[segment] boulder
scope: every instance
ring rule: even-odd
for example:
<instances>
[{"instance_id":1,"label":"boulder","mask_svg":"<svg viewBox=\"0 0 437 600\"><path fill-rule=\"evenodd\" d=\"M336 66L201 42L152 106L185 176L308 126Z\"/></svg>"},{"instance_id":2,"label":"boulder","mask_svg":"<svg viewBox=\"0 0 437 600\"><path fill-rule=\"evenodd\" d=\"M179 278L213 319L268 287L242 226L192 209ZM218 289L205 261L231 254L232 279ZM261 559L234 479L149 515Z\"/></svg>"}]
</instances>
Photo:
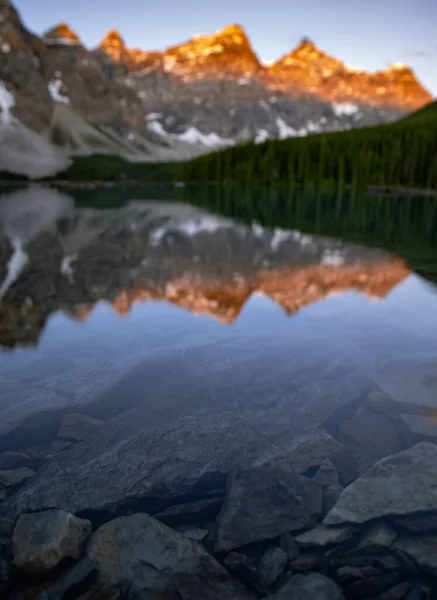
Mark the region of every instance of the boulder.
<instances>
[{"instance_id":1,"label":"boulder","mask_svg":"<svg viewBox=\"0 0 437 600\"><path fill-rule=\"evenodd\" d=\"M96 565L99 585L114 585L125 583L129 586L130 594L135 597L143 594L149 600L160 599L166 594L175 593L175 578L177 574L199 575L224 586L229 590L234 589L234 583L227 572L201 545L168 527L145 513L138 513L131 516L118 518L105 524L94 533L88 545L87 555Z\"/></svg>"},{"instance_id":2,"label":"boulder","mask_svg":"<svg viewBox=\"0 0 437 600\"><path fill-rule=\"evenodd\" d=\"M34 471L26 467L16 469L8 470L4 470L0 471L0 485L6 487L14 487L22 483L34 475L35 473Z\"/></svg>"},{"instance_id":3,"label":"boulder","mask_svg":"<svg viewBox=\"0 0 437 600\"><path fill-rule=\"evenodd\" d=\"M62 416L60 426L58 433L58 437L78 441L82 441L88 439L97 430L103 425L103 421L78 413L73 413Z\"/></svg>"},{"instance_id":4,"label":"boulder","mask_svg":"<svg viewBox=\"0 0 437 600\"><path fill-rule=\"evenodd\" d=\"M295 574L276 594L269 596L269 600L308 600L312 599L323 600L345 600L343 593L339 586L332 580L318 573L310 573L306 574Z\"/></svg>"},{"instance_id":5,"label":"boulder","mask_svg":"<svg viewBox=\"0 0 437 600\"><path fill-rule=\"evenodd\" d=\"M260 572L248 557L244 554L236 552L231 552L224 558L224 563L229 569L229 570L235 574L237 578L250 588L262 595L266 595L268 592L268 584L264 579Z\"/></svg>"},{"instance_id":6,"label":"boulder","mask_svg":"<svg viewBox=\"0 0 437 600\"><path fill-rule=\"evenodd\" d=\"M78 518L67 512L59 510L49 510L45 512L21 515L18 520L13 533L13 561L16 568L32 575L43 575L50 572L66 559L78 560L82 555L85 549L85 543L91 531L91 525L90 521Z\"/></svg>"},{"instance_id":7,"label":"boulder","mask_svg":"<svg viewBox=\"0 0 437 600\"><path fill-rule=\"evenodd\" d=\"M435 467L437 459L437 445L426 442L422 442L407 450L387 457L379 461L367 472L347 487L342 493L337 503L324 519L324 523L330 525L345 523L362 523L389 515L408 515L418 511L437 510L437 471Z\"/></svg>"},{"instance_id":8,"label":"boulder","mask_svg":"<svg viewBox=\"0 0 437 600\"><path fill-rule=\"evenodd\" d=\"M393 572L391 573L383 573L361 579L357 581L351 582L346 586L344 588L347 598L352 598L358 600L364 599L367 600L376 598L380 599L381 597L395 586L402 582L403 577L401 573Z\"/></svg>"},{"instance_id":9,"label":"boulder","mask_svg":"<svg viewBox=\"0 0 437 600\"><path fill-rule=\"evenodd\" d=\"M277 546L271 546L263 555L259 563L259 571L263 579L267 584L268 586L272 586L276 582L279 577L285 570L289 560L286 552Z\"/></svg>"},{"instance_id":10,"label":"boulder","mask_svg":"<svg viewBox=\"0 0 437 600\"><path fill-rule=\"evenodd\" d=\"M299 546L303 548L322 547L343 542L351 538L356 532L358 528L349 525L336 527L320 524L308 531L303 532L295 537L295 540Z\"/></svg>"},{"instance_id":11,"label":"boulder","mask_svg":"<svg viewBox=\"0 0 437 600\"><path fill-rule=\"evenodd\" d=\"M8 496L8 492L6 488L2 487L0 487L0 502L4 501Z\"/></svg>"},{"instance_id":12,"label":"boulder","mask_svg":"<svg viewBox=\"0 0 437 600\"><path fill-rule=\"evenodd\" d=\"M397 538L392 547L393 551L400 551L404 553L417 564L420 568L434 576L437 576L437 535L431 535L416 537L405 535Z\"/></svg>"},{"instance_id":13,"label":"boulder","mask_svg":"<svg viewBox=\"0 0 437 600\"><path fill-rule=\"evenodd\" d=\"M255 467L251 469L235 471L229 479L228 491L226 499L217 521L215 551L220 552L227 552L252 542L274 538L287 531L295 531L314 525L316 519L321 513L321 489L319 485L307 478L284 469L269 467Z\"/></svg>"}]
</instances>

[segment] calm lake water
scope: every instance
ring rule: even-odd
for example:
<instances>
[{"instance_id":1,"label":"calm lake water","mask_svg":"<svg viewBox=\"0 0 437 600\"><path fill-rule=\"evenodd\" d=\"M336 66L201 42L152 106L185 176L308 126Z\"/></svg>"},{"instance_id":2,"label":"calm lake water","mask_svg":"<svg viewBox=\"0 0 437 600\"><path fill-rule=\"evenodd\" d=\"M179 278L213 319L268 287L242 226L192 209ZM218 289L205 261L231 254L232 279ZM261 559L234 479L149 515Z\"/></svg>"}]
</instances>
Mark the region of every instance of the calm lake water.
<instances>
[{"instance_id":1,"label":"calm lake water","mask_svg":"<svg viewBox=\"0 0 437 600\"><path fill-rule=\"evenodd\" d=\"M118 190L68 192L35 187L10 191L0 196L0 451L23 451L55 444L62 415L80 413L106 423L90 441L73 445L53 459L58 466L35 476L35 494L18 501L19 511L61 505L76 512L102 511L147 494L162 497L175 485L175 495L186 493L205 470L222 471L237 464L260 463L290 448L297 435L321 426L343 442L362 449L368 464L421 440L437 440L437 198L322 197L302 192L287 195L272 191L196 189L174 191ZM389 417L399 425L399 446L384 445L384 420L381 430L339 435L339 424L360 414L362 410ZM149 457L151 473L135 472L139 455ZM347 473L340 474L344 486L363 471ZM378 396L388 401L377 410Z\"/></svg>"}]
</instances>

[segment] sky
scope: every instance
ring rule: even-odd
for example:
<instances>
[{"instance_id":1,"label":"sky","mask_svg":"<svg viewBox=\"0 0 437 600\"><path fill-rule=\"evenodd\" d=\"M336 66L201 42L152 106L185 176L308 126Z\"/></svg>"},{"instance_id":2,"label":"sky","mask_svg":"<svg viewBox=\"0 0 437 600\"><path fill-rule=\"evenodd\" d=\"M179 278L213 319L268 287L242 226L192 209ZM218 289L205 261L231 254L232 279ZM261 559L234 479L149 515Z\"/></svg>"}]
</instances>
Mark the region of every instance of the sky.
<instances>
[{"instance_id":1,"label":"sky","mask_svg":"<svg viewBox=\"0 0 437 600\"><path fill-rule=\"evenodd\" d=\"M118 29L128 46L148 50L159 50L182 42L199 33L211 33L231 23L237 23L243 26L259 58L264 61L272 61L289 52L297 45L302 37L308 37L323 50L352 66L372 71L384 69L394 62L401 62L410 65L424 86L437 98L437 0L323 0L179 0L75 0L65 3L55 0L12 0L19 11L27 27L39 35L58 22L67 22L87 47L95 47L110 29Z\"/></svg>"}]
</instances>

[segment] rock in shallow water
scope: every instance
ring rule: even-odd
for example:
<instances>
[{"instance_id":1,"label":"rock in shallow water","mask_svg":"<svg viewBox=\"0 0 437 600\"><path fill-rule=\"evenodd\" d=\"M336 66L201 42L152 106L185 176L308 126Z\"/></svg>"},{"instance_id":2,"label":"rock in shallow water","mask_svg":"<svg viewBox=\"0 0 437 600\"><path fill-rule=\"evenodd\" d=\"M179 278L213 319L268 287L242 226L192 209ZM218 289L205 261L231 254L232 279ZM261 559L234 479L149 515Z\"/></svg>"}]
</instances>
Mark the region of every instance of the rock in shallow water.
<instances>
[{"instance_id":1,"label":"rock in shallow water","mask_svg":"<svg viewBox=\"0 0 437 600\"><path fill-rule=\"evenodd\" d=\"M77 413L71 413L62 417L60 426L57 437L81 441L88 439L97 430L103 425L103 421L84 415Z\"/></svg>"},{"instance_id":2,"label":"rock in shallow water","mask_svg":"<svg viewBox=\"0 0 437 600\"><path fill-rule=\"evenodd\" d=\"M324 524L361 523L386 516L395 515L407 515L418 511L437 510L437 445L429 443L422 442L407 450L387 457L379 461L368 471L358 479L349 485L342 493L337 503L324 519Z\"/></svg>"},{"instance_id":3,"label":"rock in shallow water","mask_svg":"<svg viewBox=\"0 0 437 600\"><path fill-rule=\"evenodd\" d=\"M237 471L230 477L227 497L217 521L215 551L220 552L227 552L252 542L274 538L287 531L299 530L314 525L316 519L321 513L321 487L310 479L283 469L267 467L257 467L250 469Z\"/></svg>"},{"instance_id":4,"label":"rock in shallow water","mask_svg":"<svg viewBox=\"0 0 437 600\"><path fill-rule=\"evenodd\" d=\"M263 578L269 586L273 585L284 571L288 562L288 555L280 547L272 546L263 554L259 563L259 570Z\"/></svg>"},{"instance_id":5,"label":"rock in shallow water","mask_svg":"<svg viewBox=\"0 0 437 600\"><path fill-rule=\"evenodd\" d=\"M92 537L89 544L87 554L96 565L98 573L98 580L105 585L111 584L128 583L131 597L142 594L149 600L161 599L175 590L175 576L180 573L198 575L223 586L229 591L229 598L233 597L232 592L238 597L238 589L225 569L200 545L166 526L145 513L138 513L128 517L120 517L100 527Z\"/></svg>"},{"instance_id":6,"label":"rock in shallow water","mask_svg":"<svg viewBox=\"0 0 437 600\"><path fill-rule=\"evenodd\" d=\"M307 574L298 574L293 576L276 594L269 596L269 600L345 600L343 593L339 586L332 580L318 573L309 573Z\"/></svg>"},{"instance_id":7,"label":"rock in shallow water","mask_svg":"<svg viewBox=\"0 0 437 600\"><path fill-rule=\"evenodd\" d=\"M59 565L65 559L80 559L85 549L85 543L91 531L91 522L78 518L67 512L59 510L49 510L41 513L27 514L20 516L15 527L13 535L13 558L15 567L27 573L35 575L43 575L49 572Z\"/></svg>"}]
</instances>

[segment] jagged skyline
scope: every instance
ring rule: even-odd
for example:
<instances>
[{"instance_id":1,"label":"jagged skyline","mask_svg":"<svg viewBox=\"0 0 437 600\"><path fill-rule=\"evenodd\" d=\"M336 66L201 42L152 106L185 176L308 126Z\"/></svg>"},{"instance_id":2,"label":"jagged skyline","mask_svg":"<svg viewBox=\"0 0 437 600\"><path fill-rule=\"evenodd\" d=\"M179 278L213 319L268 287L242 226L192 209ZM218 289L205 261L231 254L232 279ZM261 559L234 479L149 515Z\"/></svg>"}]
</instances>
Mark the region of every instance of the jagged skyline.
<instances>
[{"instance_id":1,"label":"jagged skyline","mask_svg":"<svg viewBox=\"0 0 437 600\"><path fill-rule=\"evenodd\" d=\"M31 0L17 0L15 4L27 25L39 34L61 21L66 21L80 36L86 46L97 46L108 30L117 27L128 45L146 50L158 50L182 42L197 33L208 34L232 22L238 22L245 28L254 49L262 61L269 62L290 51L303 36L308 36L329 53L339 57L351 66L373 71L385 69L392 63L403 62L411 66L426 87L437 97L437 75L433 65L437 56L437 49L432 25L437 19L437 6L430 0L420 0L414 6L410 3L391 0L383 0L372 13L362 15L362 4L355 1L344 3L339 0L337 8L317 0L294 8L290 18L284 18L291 10L283 0L275 0L264 6L251 4L239 5L226 1L214 6L196 1L190 10L170 10L169 0L164 0L152 9L133 0L126 0L121 11L118 2L108 0L103 8L98 2L91 3L80 0L71 5L47 2L42 10ZM374 40L379 37L384 43L375 44Z\"/></svg>"}]
</instances>

